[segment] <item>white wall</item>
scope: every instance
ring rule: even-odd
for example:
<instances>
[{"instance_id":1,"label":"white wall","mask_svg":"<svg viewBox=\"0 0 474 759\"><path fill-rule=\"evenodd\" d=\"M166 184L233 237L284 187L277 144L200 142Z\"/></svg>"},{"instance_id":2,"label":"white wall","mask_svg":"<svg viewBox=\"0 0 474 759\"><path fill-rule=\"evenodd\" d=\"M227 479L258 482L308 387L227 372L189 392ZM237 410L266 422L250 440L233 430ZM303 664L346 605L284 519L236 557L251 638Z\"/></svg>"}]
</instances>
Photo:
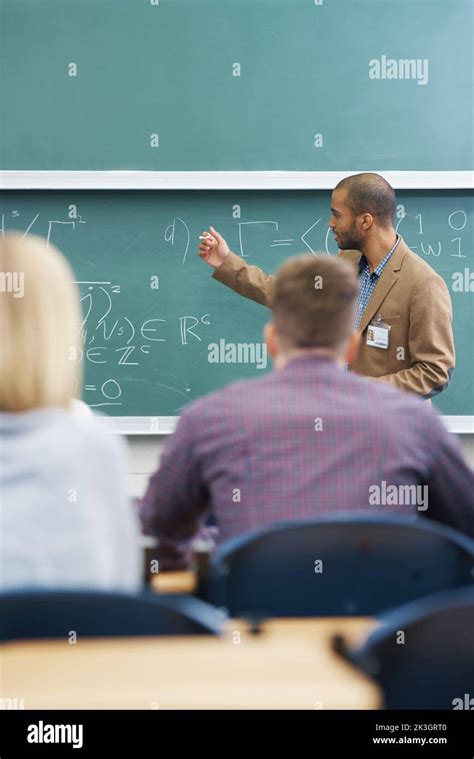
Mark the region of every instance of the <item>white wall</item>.
<instances>
[{"instance_id":1,"label":"white wall","mask_svg":"<svg viewBox=\"0 0 474 759\"><path fill-rule=\"evenodd\" d=\"M140 497L143 493L146 487L149 475L156 469L163 445L168 436L131 436L127 437L129 450L129 461L128 476L130 495L136 497ZM468 434L458 436L465 454L466 458L474 469L474 435Z\"/></svg>"}]
</instances>

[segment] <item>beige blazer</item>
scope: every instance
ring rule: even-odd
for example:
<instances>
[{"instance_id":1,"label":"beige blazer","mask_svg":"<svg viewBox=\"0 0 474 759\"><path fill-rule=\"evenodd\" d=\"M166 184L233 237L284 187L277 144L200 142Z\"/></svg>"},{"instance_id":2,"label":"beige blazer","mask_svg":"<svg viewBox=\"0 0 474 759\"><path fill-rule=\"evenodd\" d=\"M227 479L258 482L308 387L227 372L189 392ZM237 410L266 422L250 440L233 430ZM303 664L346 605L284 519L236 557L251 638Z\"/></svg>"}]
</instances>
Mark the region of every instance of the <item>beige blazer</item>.
<instances>
[{"instance_id":1,"label":"beige blazer","mask_svg":"<svg viewBox=\"0 0 474 759\"><path fill-rule=\"evenodd\" d=\"M385 266L365 311L359 328L362 333L362 340L359 355L349 368L362 375L387 382L397 388L413 392L428 398L442 391L449 383L455 364L455 354L452 327L452 307L448 289L443 279L421 258L410 250L402 239ZM212 276L243 296L270 307L274 276L263 273L258 267L247 264L243 258L231 252ZM391 327L388 350L367 345L367 328L371 321L379 316ZM340 251L340 256L351 261L357 267L361 255L359 251Z\"/></svg>"}]
</instances>

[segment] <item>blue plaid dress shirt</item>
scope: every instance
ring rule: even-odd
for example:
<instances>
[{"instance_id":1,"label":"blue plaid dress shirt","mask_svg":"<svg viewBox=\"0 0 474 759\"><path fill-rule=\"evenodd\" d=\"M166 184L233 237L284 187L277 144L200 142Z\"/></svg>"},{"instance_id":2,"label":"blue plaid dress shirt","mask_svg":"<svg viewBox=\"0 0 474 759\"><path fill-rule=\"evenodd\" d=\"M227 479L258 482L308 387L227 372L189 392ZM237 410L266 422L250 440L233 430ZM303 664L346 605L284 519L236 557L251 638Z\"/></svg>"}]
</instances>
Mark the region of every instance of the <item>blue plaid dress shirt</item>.
<instances>
[{"instance_id":1,"label":"blue plaid dress shirt","mask_svg":"<svg viewBox=\"0 0 474 759\"><path fill-rule=\"evenodd\" d=\"M354 328L357 329L361 321L366 308L372 294L376 286L382 272L390 257L396 248L400 240L400 235L397 234L397 238L395 244L386 256L372 273L370 272L366 258L362 254L359 264L359 290L357 298L357 310Z\"/></svg>"}]
</instances>

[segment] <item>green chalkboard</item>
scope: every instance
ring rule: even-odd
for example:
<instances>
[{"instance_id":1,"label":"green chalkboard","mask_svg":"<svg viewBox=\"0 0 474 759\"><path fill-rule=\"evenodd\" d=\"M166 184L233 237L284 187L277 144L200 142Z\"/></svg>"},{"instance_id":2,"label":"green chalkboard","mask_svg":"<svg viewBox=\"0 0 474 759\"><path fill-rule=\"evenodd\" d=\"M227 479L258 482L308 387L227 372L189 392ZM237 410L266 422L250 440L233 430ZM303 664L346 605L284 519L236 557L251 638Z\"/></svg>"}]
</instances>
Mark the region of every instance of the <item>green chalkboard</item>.
<instances>
[{"instance_id":1,"label":"green chalkboard","mask_svg":"<svg viewBox=\"0 0 474 759\"><path fill-rule=\"evenodd\" d=\"M13 170L99 170L120 169L166 171L265 170L325 171L396 170L458 171L473 169L472 0L2 0L0 14L1 169Z\"/></svg>"},{"instance_id":2,"label":"green chalkboard","mask_svg":"<svg viewBox=\"0 0 474 759\"><path fill-rule=\"evenodd\" d=\"M242 353L234 363L213 362L216 344L260 344L263 327L270 314L267 309L235 294L211 278L211 270L196 254L199 233L211 223L223 233L233 250L270 273L288 256L304 251L335 255L336 249L327 227L329 192L164 192L42 192L0 192L0 230L27 230L45 237L64 251L72 264L82 292L85 375L84 399L91 405L113 416L176 416L187 402L236 379L261 375L265 368L256 347L254 355ZM474 416L474 358L472 329L474 313L474 191L429 192L413 191L398 194L397 226L407 243L444 277L452 295L457 364L450 387L438 397L437 404L447 416Z\"/></svg>"}]
</instances>

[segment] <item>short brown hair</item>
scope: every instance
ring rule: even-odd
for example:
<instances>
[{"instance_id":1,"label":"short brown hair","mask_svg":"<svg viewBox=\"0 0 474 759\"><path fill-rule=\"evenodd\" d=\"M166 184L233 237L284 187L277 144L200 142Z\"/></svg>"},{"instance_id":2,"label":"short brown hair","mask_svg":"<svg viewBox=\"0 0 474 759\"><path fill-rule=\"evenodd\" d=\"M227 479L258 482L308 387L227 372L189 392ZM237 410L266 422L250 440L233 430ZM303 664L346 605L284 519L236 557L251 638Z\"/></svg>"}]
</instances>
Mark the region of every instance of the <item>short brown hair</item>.
<instances>
[{"instance_id":1,"label":"short brown hair","mask_svg":"<svg viewBox=\"0 0 474 759\"><path fill-rule=\"evenodd\" d=\"M361 173L344 178L336 186L335 190L344 188L347 192L346 203L356 217L364 213L369 213L376 218L379 224L385 228L392 224L395 210L396 200L395 192L391 186L381 175L374 173Z\"/></svg>"},{"instance_id":2,"label":"short brown hair","mask_svg":"<svg viewBox=\"0 0 474 759\"><path fill-rule=\"evenodd\" d=\"M273 321L284 348L333 348L341 345L348 340L353 329L355 306L358 289L357 277L353 265L341 259L332 258L325 254L304 254L289 259L279 269L276 275L272 297Z\"/></svg>"}]
</instances>

